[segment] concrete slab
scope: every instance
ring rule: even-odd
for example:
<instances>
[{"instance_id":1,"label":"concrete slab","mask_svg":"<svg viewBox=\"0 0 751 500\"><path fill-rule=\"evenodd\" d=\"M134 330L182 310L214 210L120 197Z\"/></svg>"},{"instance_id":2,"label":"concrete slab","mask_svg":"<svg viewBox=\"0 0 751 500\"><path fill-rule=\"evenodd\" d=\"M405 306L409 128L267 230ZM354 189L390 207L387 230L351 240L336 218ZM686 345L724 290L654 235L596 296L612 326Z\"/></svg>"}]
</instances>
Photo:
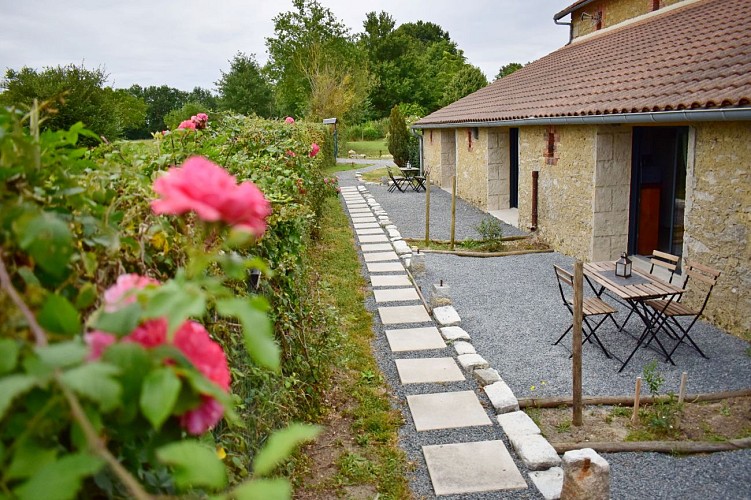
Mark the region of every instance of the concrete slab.
<instances>
[{"instance_id":1,"label":"concrete slab","mask_svg":"<svg viewBox=\"0 0 751 500\"><path fill-rule=\"evenodd\" d=\"M412 286L408 288L384 289L377 289L373 290L374 296L377 303L387 302L410 301L415 301L419 300L419 296L417 292ZM438 334L438 335L440 339L440 334ZM443 343L442 338L441 341Z\"/></svg>"},{"instance_id":2,"label":"concrete slab","mask_svg":"<svg viewBox=\"0 0 751 500\"><path fill-rule=\"evenodd\" d=\"M372 215L372 213L369 209L365 208L353 208L349 210L350 215L354 217L354 216L361 215Z\"/></svg>"},{"instance_id":3,"label":"concrete slab","mask_svg":"<svg viewBox=\"0 0 751 500\"><path fill-rule=\"evenodd\" d=\"M413 285L405 273L400 275L375 275L370 277L371 285L374 287L392 287L405 286L410 287Z\"/></svg>"},{"instance_id":4,"label":"concrete slab","mask_svg":"<svg viewBox=\"0 0 751 500\"><path fill-rule=\"evenodd\" d=\"M422 305L417 305L413 306L403 306L377 307L382 323L388 325L396 324L419 323L426 323L431 321L430 317L425 309Z\"/></svg>"},{"instance_id":5,"label":"concrete slab","mask_svg":"<svg viewBox=\"0 0 751 500\"><path fill-rule=\"evenodd\" d=\"M374 263L367 263L366 265L369 273L388 272L401 272L404 270L404 266L399 262L376 262Z\"/></svg>"},{"instance_id":6,"label":"concrete slab","mask_svg":"<svg viewBox=\"0 0 751 500\"><path fill-rule=\"evenodd\" d=\"M407 400L417 431L493 425L475 393L471 391L464 391L437 393L407 396Z\"/></svg>"},{"instance_id":7,"label":"concrete slab","mask_svg":"<svg viewBox=\"0 0 751 500\"><path fill-rule=\"evenodd\" d=\"M423 446L423 452L434 489L436 495L457 495L481 492L527 489L527 485L502 441L501 440Z\"/></svg>"},{"instance_id":8,"label":"concrete slab","mask_svg":"<svg viewBox=\"0 0 751 500\"><path fill-rule=\"evenodd\" d=\"M457 326L462 320L453 306L441 306L433 309L433 316L438 324L443 327L452 326Z\"/></svg>"},{"instance_id":9,"label":"concrete slab","mask_svg":"<svg viewBox=\"0 0 751 500\"><path fill-rule=\"evenodd\" d=\"M535 471L529 472L529 478L546 500L556 500L560 499L562 489L564 473L562 467L554 467L547 470L541 471Z\"/></svg>"},{"instance_id":10,"label":"concrete slab","mask_svg":"<svg viewBox=\"0 0 751 500\"><path fill-rule=\"evenodd\" d=\"M373 235L362 235L358 236L359 243L387 243L389 242L388 238L384 235L380 234Z\"/></svg>"},{"instance_id":11,"label":"concrete slab","mask_svg":"<svg viewBox=\"0 0 751 500\"><path fill-rule=\"evenodd\" d=\"M531 471L542 470L561 465L561 460L555 450L545 438L538 434L532 434L513 437L508 436L510 442L519 457Z\"/></svg>"},{"instance_id":12,"label":"concrete slab","mask_svg":"<svg viewBox=\"0 0 751 500\"><path fill-rule=\"evenodd\" d=\"M423 328L409 328L403 329L385 330L386 337L392 352L400 352L439 349L447 347L436 326Z\"/></svg>"},{"instance_id":13,"label":"concrete slab","mask_svg":"<svg viewBox=\"0 0 751 500\"><path fill-rule=\"evenodd\" d=\"M393 249L392 245L389 243L366 243L361 245L361 250L364 252L385 251L389 251Z\"/></svg>"},{"instance_id":14,"label":"concrete slab","mask_svg":"<svg viewBox=\"0 0 751 500\"><path fill-rule=\"evenodd\" d=\"M356 230L359 229L378 228L380 227L378 223L353 223L353 225Z\"/></svg>"},{"instance_id":15,"label":"concrete slab","mask_svg":"<svg viewBox=\"0 0 751 500\"><path fill-rule=\"evenodd\" d=\"M358 217L354 217L353 215L352 219L353 223L373 223L377 221L375 217L370 216Z\"/></svg>"},{"instance_id":16,"label":"concrete slab","mask_svg":"<svg viewBox=\"0 0 751 500\"><path fill-rule=\"evenodd\" d=\"M441 333L445 340L449 341L466 340L468 341L471 340L470 336L465 330L460 327L456 326L450 327L444 327L440 329Z\"/></svg>"},{"instance_id":17,"label":"concrete slab","mask_svg":"<svg viewBox=\"0 0 751 500\"><path fill-rule=\"evenodd\" d=\"M360 236L365 235L373 235L377 234L386 236L382 229L378 228L371 228L369 229L359 229L355 230L356 235Z\"/></svg>"},{"instance_id":18,"label":"concrete slab","mask_svg":"<svg viewBox=\"0 0 751 500\"><path fill-rule=\"evenodd\" d=\"M402 384L427 383L437 383L459 381L465 380L464 375L457 365L453 358L448 357L442 358L399 359L395 360L396 367Z\"/></svg>"},{"instance_id":19,"label":"concrete slab","mask_svg":"<svg viewBox=\"0 0 751 500\"><path fill-rule=\"evenodd\" d=\"M388 252L371 252L363 254L364 262L377 262L393 260L398 260L399 258L394 251Z\"/></svg>"}]
</instances>

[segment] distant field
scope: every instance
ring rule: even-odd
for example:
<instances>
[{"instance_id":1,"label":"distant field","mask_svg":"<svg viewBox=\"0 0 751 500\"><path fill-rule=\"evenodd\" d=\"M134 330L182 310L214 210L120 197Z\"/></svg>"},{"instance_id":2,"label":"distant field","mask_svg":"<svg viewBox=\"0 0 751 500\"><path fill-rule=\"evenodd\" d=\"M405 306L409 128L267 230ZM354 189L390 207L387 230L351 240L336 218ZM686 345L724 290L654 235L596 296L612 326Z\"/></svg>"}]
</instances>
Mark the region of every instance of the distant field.
<instances>
[{"instance_id":1,"label":"distant field","mask_svg":"<svg viewBox=\"0 0 751 500\"><path fill-rule=\"evenodd\" d=\"M385 139L381 139L374 141L350 141L346 143L344 148L340 148L339 156L344 158L348 157L348 151L351 150L355 151L359 155L364 154L368 158L390 157L387 144Z\"/></svg>"}]
</instances>

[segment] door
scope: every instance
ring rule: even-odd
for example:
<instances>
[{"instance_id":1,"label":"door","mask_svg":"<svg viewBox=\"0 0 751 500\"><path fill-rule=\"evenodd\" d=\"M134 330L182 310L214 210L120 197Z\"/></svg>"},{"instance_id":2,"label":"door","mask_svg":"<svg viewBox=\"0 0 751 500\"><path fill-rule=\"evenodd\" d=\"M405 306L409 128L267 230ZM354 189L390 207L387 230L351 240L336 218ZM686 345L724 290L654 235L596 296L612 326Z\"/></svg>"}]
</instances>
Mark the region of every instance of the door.
<instances>
[{"instance_id":1,"label":"door","mask_svg":"<svg viewBox=\"0 0 751 500\"><path fill-rule=\"evenodd\" d=\"M519 128L509 128L509 158L510 162L509 181L509 208L518 208L518 188L519 166Z\"/></svg>"},{"instance_id":2,"label":"door","mask_svg":"<svg viewBox=\"0 0 751 500\"><path fill-rule=\"evenodd\" d=\"M629 253L641 255L650 255L654 249L677 255L682 253L688 131L688 127L635 127L633 133L632 176L629 239Z\"/></svg>"}]
</instances>

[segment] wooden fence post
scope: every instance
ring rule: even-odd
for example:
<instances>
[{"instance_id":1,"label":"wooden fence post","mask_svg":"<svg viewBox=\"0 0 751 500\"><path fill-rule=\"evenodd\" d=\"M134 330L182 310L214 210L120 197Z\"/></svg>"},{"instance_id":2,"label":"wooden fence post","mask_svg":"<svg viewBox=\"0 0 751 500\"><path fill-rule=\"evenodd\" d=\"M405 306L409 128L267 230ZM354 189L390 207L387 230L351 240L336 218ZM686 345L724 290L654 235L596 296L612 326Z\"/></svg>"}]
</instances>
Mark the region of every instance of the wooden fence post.
<instances>
[{"instance_id":1,"label":"wooden fence post","mask_svg":"<svg viewBox=\"0 0 751 500\"><path fill-rule=\"evenodd\" d=\"M425 247L428 247L430 242L430 171L426 171L425 175L426 193L426 198L425 229Z\"/></svg>"},{"instance_id":2,"label":"wooden fence post","mask_svg":"<svg viewBox=\"0 0 751 500\"><path fill-rule=\"evenodd\" d=\"M572 363L573 409L572 425L581 426L583 422L582 419L583 408L582 399L582 334L583 312L583 261L577 260L574 267L574 305L573 318L572 347L573 359Z\"/></svg>"},{"instance_id":3,"label":"wooden fence post","mask_svg":"<svg viewBox=\"0 0 751 500\"><path fill-rule=\"evenodd\" d=\"M642 379L640 375L636 380L634 400L634 405L632 417L631 421L635 424L638 422L638 412L640 401L641 383Z\"/></svg>"},{"instance_id":4,"label":"wooden fence post","mask_svg":"<svg viewBox=\"0 0 751 500\"><path fill-rule=\"evenodd\" d=\"M452 194L451 215L450 238L450 250L454 251L455 239L455 232L456 214L455 216L456 208L456 198L457 184L457 180L456 176L452 176Z\"/></svg>"}]
</instances>

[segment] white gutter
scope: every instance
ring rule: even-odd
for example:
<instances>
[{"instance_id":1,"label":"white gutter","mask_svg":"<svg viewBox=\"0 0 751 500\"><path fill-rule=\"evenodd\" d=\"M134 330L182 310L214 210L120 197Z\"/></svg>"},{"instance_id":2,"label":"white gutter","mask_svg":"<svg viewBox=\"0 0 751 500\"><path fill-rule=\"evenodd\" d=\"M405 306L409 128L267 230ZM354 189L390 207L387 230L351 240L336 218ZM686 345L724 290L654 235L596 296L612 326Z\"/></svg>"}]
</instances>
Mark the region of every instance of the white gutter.
<instances>
[{"instance_id":1,"label":"white gutter","mask_svg":"<svg viewBox=\"0 0 751 500\"><path fill-rule=\"evenodd\" d=\"M463 128L474 127L511 127L545 125L581 125L604 124L636 124L679 123L715 121L751 121L751 108L730 108L723 109L680 110L672 111L625 113L598 115L569 116L555 117L534 117L519 119L483 121L454 122L434 124L416 124L411 127L417 129Z\"/></svg>"}]
</instances>

